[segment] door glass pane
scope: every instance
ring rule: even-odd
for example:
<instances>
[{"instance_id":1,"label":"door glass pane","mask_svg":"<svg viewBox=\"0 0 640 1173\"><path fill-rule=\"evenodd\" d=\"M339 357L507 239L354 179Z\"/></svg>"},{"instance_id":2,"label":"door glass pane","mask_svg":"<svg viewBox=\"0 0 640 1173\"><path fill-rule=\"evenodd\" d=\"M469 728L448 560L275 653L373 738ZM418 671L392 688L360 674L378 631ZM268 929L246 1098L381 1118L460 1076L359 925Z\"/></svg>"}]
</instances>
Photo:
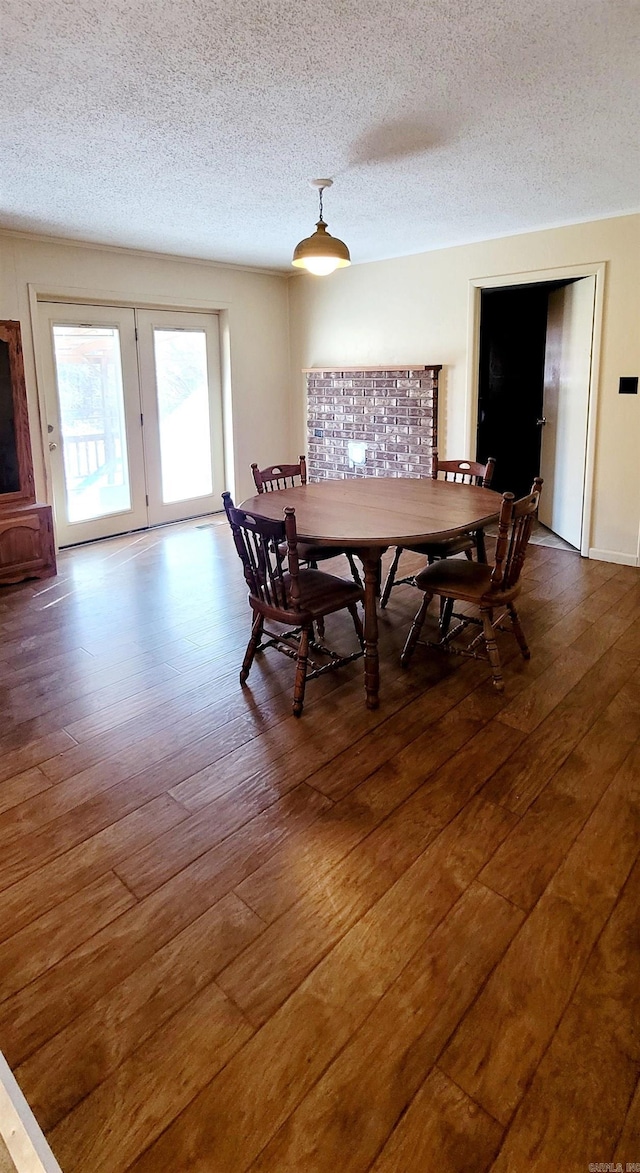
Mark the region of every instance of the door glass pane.
<instances>
[{"instance_id":1,"label":"door glass pane","mask_svg":"<svg viewBox=\"0 0 640 1173\"><path fill-rule=\"evenodd\" d=\"M160 441L162 501L168 503L209 495L213 491L206 339L205 331L161 329L153 330Z\"/></svg>"},{"instance_id":2,"label":"door glass pane","mask_svg":"<svg viewBox=\"0 0 640 1173\"><path fill-rule=\"evenodd\" d=\"M131 509L131 498L127 458L122 373L119 330L115 327L54 325L53 330L64 466L68 522L86 521Z\"/></svg>"},{"instance_id":3,"label":"door glass pane","mask_svg":"<svg viewBox=\"0 0 640 1173\"><path fill-rule=\"evenodd\" d=\"M20 473L18 459L18 452L15 432L14 405L8 342L0 339L0 494L9 493L16 493L20 491Z\"/></svg>"}]
</instances>

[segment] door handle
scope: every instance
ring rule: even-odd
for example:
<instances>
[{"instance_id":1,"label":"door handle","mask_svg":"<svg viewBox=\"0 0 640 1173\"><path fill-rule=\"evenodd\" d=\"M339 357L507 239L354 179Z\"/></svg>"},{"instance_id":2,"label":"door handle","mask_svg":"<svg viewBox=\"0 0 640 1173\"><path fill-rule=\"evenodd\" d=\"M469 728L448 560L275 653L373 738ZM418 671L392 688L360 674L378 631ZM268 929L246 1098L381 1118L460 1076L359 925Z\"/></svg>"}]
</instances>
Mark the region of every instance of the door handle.
<instances>
[{"instance_id":1,"label":"door handle","mask_svg":"<svg viewBox=\"0 0 640 1173\"><path fill-rule=\"evenodd\" d=\"M546 422L546 417L541 417L543 418L538 418L536 421L536 425L541 427L546 425L547 421Z\"/></svg>"}]
</instances>

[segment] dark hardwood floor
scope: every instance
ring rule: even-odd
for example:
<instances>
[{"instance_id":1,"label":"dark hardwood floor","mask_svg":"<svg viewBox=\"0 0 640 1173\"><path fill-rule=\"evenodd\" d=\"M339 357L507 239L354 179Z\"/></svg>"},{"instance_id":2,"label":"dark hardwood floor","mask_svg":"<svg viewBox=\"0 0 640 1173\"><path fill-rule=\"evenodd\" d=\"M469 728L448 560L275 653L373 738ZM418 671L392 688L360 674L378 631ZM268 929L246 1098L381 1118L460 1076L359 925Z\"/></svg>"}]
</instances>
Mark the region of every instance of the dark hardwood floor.
<instances>
[{"instance_id":1,"label":"dark hardwood floor","mask_svg":"<svg viewBox=\"0 0 640 1173\"><path fill-rule=\"evenodd\" d=\"M640 572L539 545L530 549L519 611L533 652L529 665L503 636L505 694L495 694L485 665L418 649L408 674L398 656L419 600L412 587L398 587L381 619L382 704L376 713L365 709L361 661L309 684L303 718L292 717L292 664L271 652L257 659L246 690L237 680L250 620L240 568L226 525L219 517L62 552L58 579L0 590L0 1044L65 1173L326 1173L586 1171L590 1162L640 1162L640 937ZM350 616L329 617L326 636L334 647L352 644Z\"/></svg>"}]
</instances>

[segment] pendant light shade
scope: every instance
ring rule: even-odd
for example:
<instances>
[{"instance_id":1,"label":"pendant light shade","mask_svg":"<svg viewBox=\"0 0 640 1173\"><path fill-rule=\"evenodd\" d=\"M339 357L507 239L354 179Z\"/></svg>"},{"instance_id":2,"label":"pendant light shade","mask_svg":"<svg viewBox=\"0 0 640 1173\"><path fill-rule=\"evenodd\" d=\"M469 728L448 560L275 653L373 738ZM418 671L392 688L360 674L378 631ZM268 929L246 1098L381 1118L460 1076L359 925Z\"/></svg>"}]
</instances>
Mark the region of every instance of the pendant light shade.
<instances>
[{"instance_id":1,"label":"pendant light shade","mask_svg":"<svg viewBox=\"0 0 640 1173\"><path fill-rule=\"evenodd\" d=\"M348 248L345 243L329 233L323 217L323 190L332 185L332 179L312 180L312 186L319 188L320 214L315 233L299 242L294 251L292 262L293 266L304 269L317 276L327 275L338 268L348 266L351 262Z\"/></svg>"}]
</instances>

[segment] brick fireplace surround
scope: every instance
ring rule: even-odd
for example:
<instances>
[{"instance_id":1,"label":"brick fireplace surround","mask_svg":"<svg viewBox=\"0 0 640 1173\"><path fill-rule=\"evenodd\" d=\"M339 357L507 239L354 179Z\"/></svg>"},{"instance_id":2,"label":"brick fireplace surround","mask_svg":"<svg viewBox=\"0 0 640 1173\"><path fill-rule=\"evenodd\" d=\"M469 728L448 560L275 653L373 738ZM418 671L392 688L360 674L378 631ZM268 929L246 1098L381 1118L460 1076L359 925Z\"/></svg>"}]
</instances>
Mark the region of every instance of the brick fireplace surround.
<instances>
[{"instance_id":1,"label":"brick fireplace surround","mask_svg":"<svg viewBox=\"0 0 640 1173\"><path fill-rule=\"evenodd\" d=\"M439 365L414 366L401 367L317 368L305 370L307 383L308 457L309 479L313 481L361 476L425 477L431 474L433 449L437 446L437 417ZM366 459L363 464L354 464L349 458L348 441L362 442Z\"/></svg>"}]
</instances>

